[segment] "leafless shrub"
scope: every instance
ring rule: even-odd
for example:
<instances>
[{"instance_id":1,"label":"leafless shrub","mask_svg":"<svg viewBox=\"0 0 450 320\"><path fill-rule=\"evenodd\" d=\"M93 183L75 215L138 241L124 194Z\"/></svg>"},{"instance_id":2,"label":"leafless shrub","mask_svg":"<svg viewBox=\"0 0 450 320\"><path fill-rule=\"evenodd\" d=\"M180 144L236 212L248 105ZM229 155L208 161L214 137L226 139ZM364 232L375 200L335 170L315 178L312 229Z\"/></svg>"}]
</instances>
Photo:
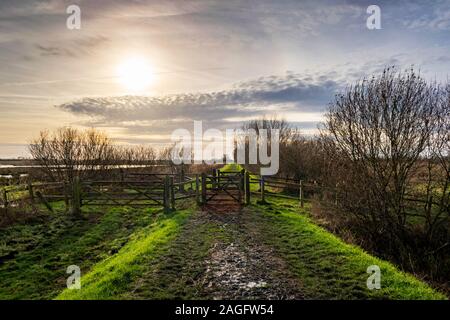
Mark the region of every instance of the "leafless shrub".
<instances>
[{"instance_id":1,"label":"leafless shrub","mask_svg":"<svg viewBox=\"0 0 450 320\"><path fill-rule=\"evenodd\" d=\"M256 143L256 147L259 149L260 147L262 130L266 130L267 140L263 142L268 144L266 150L270 153L271 134L272 130L279 130L279 138L280 168L279 173L281 173L283 164L287 164L289 160L282 157L286 155L293 156L293 150L286 150L290 144L300 138L299 131L284 119L280 119L276 116L271 117L263 117L245 122L241 127L243 134L236 134L235 139L235 143L234 158L237 159L237 148L244 148L246 153L245 158L245 166L253 172L259 171L260 165L260 159L257 159L256 164L252 163L249 158L249 152L251 147L251 143ZM248 133L250 132L254 132L256 141L250 141Z\"/></svg>"},{"instance_id":2,"label":"leafless shrub","mask_svg":"<svg viewBox=\"0 0 450 320\"><path fill-rule=\"evenodd\" d=\"M244 130L248 130L250 129L255 130L257 136L259 136L262 129L267 130L268 138L270 141L270 131L275 129L279 130L279 141L280 145L286 144L290 141L297 135L297 131L290 123L283 119L279 119L276 115L269 117L263 117L259 119L251 120L243 124L242 129Z\"/></svg>"},{"instance_id":3,"label":"leafless shrub","mask_svg":"<svg viewBox=\"0 0 450 320\"><path fill-rule=\"evenodd\" d=\"M114 154L114 150L111 140L103 133L93 129L82 131L68 127L59 129L52 133L46 131L42 131L37 139L33 140L29 146L30 153L34 159L40 166L50 180L55 181L71 183L77 175L81 178L92 178L110 168Z\"/></svg>"},{"instance_id":4,"label":"leafless shrub","mask_svg":"<svg viewBox=\"0 0 450 320\"><path fill-rule=\"evenodd\" d=\"M280 148L280 166L279 175L283 177L287 177L300 180L315 181L320 182L322 177L326 159L324 156L323 147L320 140L315 137L306 137L297 132L295 136L287 143Z\"/></svg>"},{"instance_id":5,"label":"leafless shrub","mask_svg":"<svg viewBox=\"0 0 450 320\"><path fill-rule=\"evenodd\" d=\"M157 152L152 148L148 146L140 145L135 146L114 146L114 161L117 165L134 166L150 166L154 165L157 159Z\"/></svg>"},{"instance_id":6,"label":"leafless shrub","mask_svg":"<svg viewBox=\"0 0 450 320\"><path fill-rule=\"evenodd\" d=\"M350 87L342 94L337 95L326 116L325 129L322 133L322 143L327 155L328 160L323 170L326 175L324 181L329 188L339 186L339 205L335 212L353 216L353 223L382 250L395 256L400 260L409 258L408 254L421 247L424 255L448 242L448 184L449 87L444 89L435 83L429 84L413 70L398 73L392 68L388 68L379 76L365 79Z\"/></svg>"},{"instance_id":7,"label":"leafless shrub","mask_svg":"<svg viewBox=\"0 0 450 320\"><path fill-rule=\"evenodd\" d=\"M120 171L123 177L123 170L138 171L143 170L147 172L152 171L157 161L157 152L151 147L142 145L134 146L121 146L115 145L109 137L104 133L94 129L90 129L83 131L72 128L61 128L54 132L43 131L37 139L33 140L29 147L30 152L49 180L59 182L73 182L75 175L83 179L110 178Z\"/></svg>"}]
</instances>

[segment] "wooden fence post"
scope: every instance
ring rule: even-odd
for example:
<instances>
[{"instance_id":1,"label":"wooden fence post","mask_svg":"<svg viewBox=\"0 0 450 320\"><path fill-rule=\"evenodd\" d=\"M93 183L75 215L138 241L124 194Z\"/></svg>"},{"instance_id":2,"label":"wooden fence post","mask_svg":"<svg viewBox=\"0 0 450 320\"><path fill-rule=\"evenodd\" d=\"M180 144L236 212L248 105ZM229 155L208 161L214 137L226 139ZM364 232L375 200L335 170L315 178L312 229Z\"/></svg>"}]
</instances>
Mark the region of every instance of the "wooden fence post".
<instances>
[{"instance_id":1,"label":"wooden fence post","mask_svg":"<svg viewBox=\"0 0 450 320\"><path fill-rule=\"evenodd\" d=\"M264 180L264 176L261 176L260 184L261 200L262 203L265 203L265 189Z\"/></svg>"},{"instance_id":2,"label":"wooden fence post","mask_svg":"<svg viewBox=\"0 0 450 320\"><path fill-rule=\"evenodd\" d=\"M240 181L241 185L241 190L244 190L245 188L245 183L244 179L245 173L245 169L242 169L240 172L240 177L241 177Z\"/></svg>"},{"instance_id":3,"label":"wooden fence post","mask_svg":"<svg viewBox=\"0 0 450 320\"><path fill-rule=\"evenodd\" d=\"M64 199L65 203L66 211L70 210L69 197L69 185L64 180L63 185Z\"/></svg>"},{"instance_id":4,"label":"wooden fence post","mask_svg":"<svg viewBox=\"0 0 450 320\"><path fill-rule=\"evenodd\" d=\"M202 203L200 201L200 187L199 174L196 174L195 179L195 184L196 200L197 204L198 204Z\"/></svg>"},{"instance_id":5,"label":"wooden fence post","mask_svg":"<svg viewBox=\"0 0 450 320\"><path fill-rule=\"evenodd\" d=\"M335 204L337 207L338 201L338 189L339 183L336 183L335 188Z\"/></svg>"},{"instance_id":6,"label":"wooden fence post","mask_svg":"<svg viewBox=\"0 0 450 320\"><path fill-rule=\"evenodd\" d=\"M300 205L303 209L304 205L304 201L303 186L303 182L304 181L300 180L299 185L299 195Z\"/></svg>"},{"instance_id":7,"label":"wooden fence post","mask_svg":"<svg viewBox=\"0 0 450 320\"><path fill-rule=\"evenodd\" d=\"M250 176L248 171L246 171L245 174L245 202L248 206L250 203L250 197L251 193L250 186Z\"/></svg>"},{"instance_id":8,"label":"wooden fence post","mask_svg":"<svg viewBox=\"0 0 450 320\"><path fill-rule=\"evenodd\" d=\"M122 181L126 180L124 178L124 172L122 168L120 166L119 170L120 174L120 181L124 182Z\"/></svg>"},{"instance_id":9,"label":"wooden fence post","mask_svg":"<svg viewBox=\"0 0 450 320\"><path fill-rule=\"evenodd\" d=\"M221 186L221 177L222 173L221 173L220 169L217 169L217 177L218 187L220 190Z\"/></svg>"},{"instance_id":10,"label":"wooden fence post","mask_svg":"<svg viewBox=\"0 0 450 320\"><path fill-rule=\"evenodd\" d=\"M212 183L212 189L216 189L217 187L217 170L215 169L213 169L212 176L213 176Z\"/></svg>"},{"instance_id":11,"label":"wooden fence post","mask_svg":"<svg viewBox=\"0 0 450 320\"><path fill-rule=\"evenodd\" d=\"M171 208L173 210L175 210L175 193L174 178L172 175L170 178L170 190Z\"/></svg>"},{"instance_id":12,"label":"wooden fence post","mask_svg":"<svg viewBox=\"0 0 450 320\"><path fill-rule=\"evenodd\" d=\"M163 200L164 208L164 212L167 213L170 211L170 206L169 201L170 195L169 190L170 184L169 177L170 176L166 175L164 181L164 190L163 194L164 194Z\"/></svg>"},{"instance_id":13,"label":"wooden fence post","mask_svg":"<svg viewBox=\"0 0 450 320\"><path fill-rule=\"evenodd\" d=\"M242 173L240 173L236 176L239 178L238 185L238 195L239 203L242 204L244 197L243 191L244 191L243 187L244 185L243 181L243 177Z\"/></svg>"},{"instance_id":14,"label":"wooden fence post","mask_svg":"<svg viewBox=\"0 0 450 320\"><path fill-rule=\"evenodd\" d=\"M185 179L185 173L183 165L183 163L181 168L180 175L180 181L178 182L183 183ZM185 189L184 191L184 184L180 184L179 189L179 191L180 193L184 193Z\"/></svg>"},{"instance_id":15,"label":"wooden fence post","mask_svg":"<svg viewBox=\"0 0 450 320\"><path fill-rule=\"evenodd\" d=\"M51 205L47 200L41 193L42 192L38 191L37 190L36 195L39 199L46 207L51 213L54 213L54 211Z\"/></svg>"},{"instance_id":16,"label":"wooden fence post","mask_svg":"<svg viewBox=\"0 0 450 320\"><path fill-rule=\"evenodd\" d=\"M201 193L202 197L202 205L205 205L206 203L206 174L204 173L202 173L201 178L201 184L202 188Z\"/></svg>"},{"instance_id":17,"label":"wooden fence post","mask_svg":"<svg viewBox=\"0 0 450 320\"><path fill-rule=\"evenodd\" d=\"M30 198L32 204L34 204L35 197L32 184L31 180L28 180L28 190Z\"/></svg>"},{"instance_id":18,"label":"wooden fence post","mask_svg":"<svg viewBox=\"0 0 450 320\"><path fill-rule=\"evenodd\" d=\"M7 193L8 193L6 189L3 189L3 199L5 211L7 212L8 206L8 198Z\"/></svg>"},{"instance_id":19,"label":"wooden fence post","mask_svg":"<svg viewBox=\"0 0 450 320\"><path fill-rule=\"evenodd\" d=\"M72 214L76 215L80 215L81 213L81 205L82 201L81 194L81 188L80 181L79 176L75 177L73 181L72 192Z\"/></svg>"}]
</instances>

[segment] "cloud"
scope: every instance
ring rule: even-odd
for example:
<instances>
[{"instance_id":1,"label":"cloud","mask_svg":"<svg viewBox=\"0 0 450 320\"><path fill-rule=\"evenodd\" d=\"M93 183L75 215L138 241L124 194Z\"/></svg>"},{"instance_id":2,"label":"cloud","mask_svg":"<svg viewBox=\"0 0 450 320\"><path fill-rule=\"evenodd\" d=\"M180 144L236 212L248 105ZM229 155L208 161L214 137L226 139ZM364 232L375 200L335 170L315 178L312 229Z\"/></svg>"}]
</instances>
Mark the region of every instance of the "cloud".
<instances>
[{"instance_id":1,"label":"cloud","mask_svg":"<svg viewBox=\"0 0 450 320\"><path fill-rule=\"evenodd\" d=\"M306 132L313 132L336 93L345 89L349 84L374 74L380 73L385 67L397 65L398 70L402 70L402 61L406 58L401 53L386 59L376 59L363 63L348 63L336 66L333 70L299 73L288 71L281 75L265 76L235 83L227 89L211 92L197 92L155 96L122 96L88 97L72 101L56 106L58 109L79 117L79 125L112 129L119 136L121 141L142 143L151 141L168 142L171 132L179 128L191 130L194 120L203 121L204 129L213 128L222 129L239 127L243 121L267 115L277 115L286 119Z\"/></svg>"},{"instance_id":2,"label":"cloud","mask_svg":"<svg viewBox=\"0 0 450 320\"><path fill-rule=\"evenodd\" d=\"M98 35L96 36L90 36L76 39L69 41L64 45L60 45L61 41L57 42L49 42L49 45L37 44L35 46L41 56L56 56L77 57L81 57L92 54L103 45L109 41L110 39L104 36Z\"/></svg>"},{"instance_id":3,"label":"cloud","mask_svg":"<svg viewBox=\"0 0 450 320\"><path fill-rule=\"evenodd\" d=\"M437 0L430 4L422 0L377 1L382 11L382 30L367 30L366 25L368 0L286 0L279 2L265 0L244 2L187 0L159 1L143 0L0 0L0 75L0 103L6 116L14 114L15 135L23 139L25 125L57 127L68 123L108 128L124 139L147 139L149 135L166 134L174 128L187 127L194 120L201 120L213 127L234 126L249 118L276 113L311 129L315 120L305 120L305 113L320 115L337 90L355 80L394 64L404 68L415 65L431 78L447 79L449 43L449 0ZM125 57L134 53L147 56L158 72L164 73L154 85L155 92L182 92L174 95L111 97L118 89L113 68ZM66 29L67 4L79 4L82 11L82 30L70 31ZM36 105L45 112L58 114L58 121L44 122L35 116ZM308 74L288 73L254 79L260 74L277 74L287 69L301 71L311 70ZM68 101L57 108L71 114L60 114L51 109L53 104ZM222 89L224 84L248 78L252 79ZM13 117L2 116L0 125L7 126ZM54 99L32 99L24 96L38 96L44 94ZM24 105L19 108L9 107L13 102Z\"/></svg>"},{"instance_id":4,"label":"cloud","mask_svg":"<svg viewBox=\"0 0 450 320\"><path fill-rule=\"evenodd\" d=\"M36 47L40 52L41 56L66 56L75 57L75 54L71 51L65 48L58 47L54 46L45 46L37 44Z\"/></svg>"},{"instance_id":5,"label":"cloud","mask_svg":"<svg viewBox=\"0 0 450 320\"><path fill-rule=\"evenodd\" d=\"M205 129L214 127L219 129L240 127L243 120L268 115L299 114L304 113L309 115L319 114L323 112L336 91L343 87L343 83L323 75L316 76L288 72L281 76L270 76L237 83L226 90L213 92L191 93L157 96L126 96L86 98L58 105L57 108L80 117L81 124L85 126L111 128L121 136L123 141L150 142L152 135L157 135L160 142L164 140L160 136L170 137L170 133L177 128L191 128L194 120L202 120ZM310 128L316 126L317 120L303 119L295 119L301 127Z\"/></svg>"},{"instance_id":6,"label":"cloud","mask_svg":"<svg viewBox=\"0 0 450 320\"><path fill-rule=\"evenodd\" d=\"M424 3L418 2L407 3L406 10L403 15L402 19L405 26L411 29L419 29L431 31L445 31L450 29L450 0L436 0L432 5L425 7Z\"/></svg>"},{"instance_id":7,"label":"cloud","mask_svg":"<svg viewBox=\"0 0 450 320\"><path fill-rule=\"evenodd\" d=\"M283 111L294 111L313 112L323 111L325 107L341 84L334 80L323 77L312 78L301 74L288 73L285 75L264 77L254 80L238 83L228 90L204 93L189 93L161 96L131 96L86 98L56 106L60 109L76 115L86 115L96 119L109 122L117 121L184 119L212 121L232 117L245 117L251 115L258 115Z\"/></svg>"}]
</instances>

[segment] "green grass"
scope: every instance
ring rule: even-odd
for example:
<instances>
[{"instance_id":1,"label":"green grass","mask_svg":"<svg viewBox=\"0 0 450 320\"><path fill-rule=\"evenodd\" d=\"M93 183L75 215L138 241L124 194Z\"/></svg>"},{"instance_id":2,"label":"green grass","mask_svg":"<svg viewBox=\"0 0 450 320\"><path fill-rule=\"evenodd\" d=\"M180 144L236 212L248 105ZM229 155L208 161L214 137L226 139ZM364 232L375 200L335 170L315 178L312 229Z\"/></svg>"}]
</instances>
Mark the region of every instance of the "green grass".
<instances>
[{"instance_id":1,"label":"green grass","mask_svg":"<svg viewBox=\"0 0 450 320\"><path fill-rule=\"evenodd\" d=\"M267 205L258 203L253 206L257 210L255 218L258 222L269 244L276 247L303 284L306 296L310 298L327 299L446 299L445 295L437 292L425 283L411 275L401 271L391 263L377 258L367 253L359 247L348 244L324 229L318 226L309 218L310 204L305 202L305 208L299 208L299 201L266 196ZM366 282L369 275L366 271L369 265L378 265L381 270L381 289L368 290ZM240 165L226 165L224 169L230 171L242 170ZM251 190L255 192L258 188L258 184L251 184Z\"/></svg>"},{"instance_id":2,"label":"green grass","mask_svg":"<svg viewBox=\"0 0 450 320\"><path fill-rule=\"evenodd\" d=\"M0 231L0 275L0 299L52 299L66 287L66 270L69 265L79 265L82 272L87 272L94 264L115 254L126 243L133 232L151 224L155 218L155 213L153 209L139 210L124 207L106 209L105 213L99 213L95 207L84 208L84 219L77 219L62 213L63 204L55 205L55 214L44 215L22 224L17 224Z\"/></svg>"},{"instance_id":3,"label":"green grass","mask_svg":"<svg viewBox=\"0 0 450 320\"><path fill-rule=\"evenodd\" d=\"M241 165L233 163L229 164L227 164L223 166L220 170L225 172L240 171L244 168Z\"/></svg>"},{"instance_id":4,"label":"green grass","mask_svg":"<svg viewBox=\"0 0 450 320\"><path fill-rule=\"evenodd\" d=\"M161 255L150 264L146 264L146 269L140 278L136 279L128 292L120 297L130 299L181 299L185 300L196 299L207 299L208 297L204 292L203 283L201 280L207 268L206 262L210 253L209 251L215 241L221 240L225 242L230 241L222 225L217 222L199 218L202 213L197 211L190 217L188 222L184 225L182 230L174 240L167 244L169 248Z\"/></svg>"},{"instance_id":5,"label":"green grass","mask_svg":"<svg viewBox=\"0 0 450 320\"><path fill-rule=\"evenodd\" d=\"M196 219L194 202L185 202L186 209L164 214L156 209L134 209L126 207L113 207L100 212L94 207L83 209L85 219L76 219L63 214L64 206L62 202L55 205L55 214L48 214L22 224L17 224L0 231L0 299L203 299L202 289L197 281L205 271L205 261L210 247L219 238L227 237L219 224ZM253 204L245 210L252 215L252 225L266 244L275 248L275 252L285 260L290 271L299 279L306 299L445 299L445 297L411 275L402 272L392 264L372 256L355 246L347 244L324 229L314 224L308 216L310 207L308 202L302 210L298 206L298 201L267 197L268 204ZM79 265L82 273L81 290L66 290L66 268L70 265ZM365 284L369 275L366 271L369 265L378 265L381 270L381 290L369 290ZM227 165L221 170L238 171L242 168L238 165Z\"/></svg>"},{"instance_id":6,"label":"green grass","mask_svg":"<svg viewBox=\"0 0 450 320\"><path fill-rule=\"evenodd\" d=\"M342 240L312 222L307 216L308 207L300 209L296 201L282 200L269 198L270 205L254 205L255 217L266 236L267 243L274 246L286 261L302 283L306 297L314 299L447 299L444 295L437 292L423 282L410 275L400 271L390 263L379 259L370 255L358 247L344 243ZM368 290L366 283L369 274L365 272L370 265L378 265L381 270L381 289Z\"/></svg>"},{"instance_id":7,"label":"green grass","mask_svg":"<svg viewBox=\"0 0 450 320\"><path fill-rule=\"evenodd\" d=\"M27 186L21 185L13 185L11 186L6 186L2 188L0 188L1 193L0 197L3 197L3 190L7 190L7 195L8 201L14 201L22 199L28 197L29 193L28 189L27 191ZM0 200L4 200L2 199L0 199Z\"/></svg>"},{"instance_id":8,"label":"green grass","mask_svg":"<svg viewBox=\"0 0 450 320\"><path fill-rule=\"evenodd\" d=\"M147 269L148 265L152 264L157 257L162 254L167 244L175 238L187 218L191 214L191 210L181 210L166 216L162 216L154 223L133 234L129 242L124 246L114 255L105 259L92 267L90 271L81 278L81 290L73 290L65 289L61 294L57 296L57 299L116 299L126 295L131 288L135 280L139 278Z\"/></svg>"}]
</instances>

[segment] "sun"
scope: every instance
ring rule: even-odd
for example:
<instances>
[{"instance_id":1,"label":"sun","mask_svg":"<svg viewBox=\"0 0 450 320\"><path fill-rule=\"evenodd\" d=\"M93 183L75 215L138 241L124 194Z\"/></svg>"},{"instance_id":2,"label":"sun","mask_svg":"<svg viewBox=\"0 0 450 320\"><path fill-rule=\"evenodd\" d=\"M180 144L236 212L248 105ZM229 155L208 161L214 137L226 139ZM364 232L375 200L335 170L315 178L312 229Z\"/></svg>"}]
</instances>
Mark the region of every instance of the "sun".
<instances>
[{"instance_id":1,"label":"sun","mask_svg":"<svg viewBox=\"0 0 450 320\"><path fill-rule=\"evenodd\" d=\"M136 56L128 58L121 62L117 68L117 76L118 80L124 87L130 91L135 92L142 91L146 89L153 83L154 79L154 75L153 70L149 62L145 58Z\"/></svg>"}]
</instances>

